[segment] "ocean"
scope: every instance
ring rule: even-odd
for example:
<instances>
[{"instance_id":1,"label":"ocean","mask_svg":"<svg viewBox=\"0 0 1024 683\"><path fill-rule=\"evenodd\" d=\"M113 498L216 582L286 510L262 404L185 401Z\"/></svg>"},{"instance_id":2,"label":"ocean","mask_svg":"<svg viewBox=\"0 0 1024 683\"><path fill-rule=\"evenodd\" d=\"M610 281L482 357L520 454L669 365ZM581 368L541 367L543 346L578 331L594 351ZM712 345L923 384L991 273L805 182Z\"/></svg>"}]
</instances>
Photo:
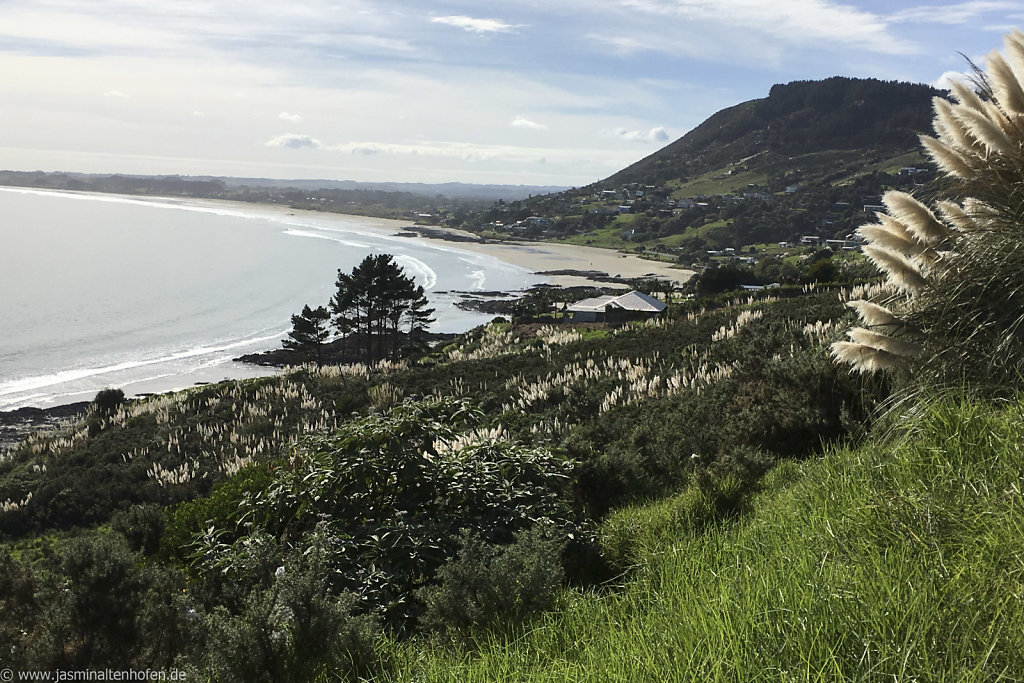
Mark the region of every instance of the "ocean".
<instances>
[{"instance_id":1,"label":"ocean","mask_svg":"<svg viewBox=\"0 0 1024 683\"><path fill-rule=\"evenodd\" d=\"M270 370L231 361L240 355L275 348L290 329L290 316L306 305L326 305L332 295L338 269L349 271L369 253L388 253L424 287L437 313L433 331L461 332L488 321L491 316L460 310L454 306L459 291L521 290L544 280L522 268L447 244L394 235L402 223L347 215L291 212L285 208L195 200L135 197L0 187L0 411L27 406L45 407L90 399L103 387L122 388L128 396L174 390L201 383L269 374Z\"/></svg>"}]
</instances>

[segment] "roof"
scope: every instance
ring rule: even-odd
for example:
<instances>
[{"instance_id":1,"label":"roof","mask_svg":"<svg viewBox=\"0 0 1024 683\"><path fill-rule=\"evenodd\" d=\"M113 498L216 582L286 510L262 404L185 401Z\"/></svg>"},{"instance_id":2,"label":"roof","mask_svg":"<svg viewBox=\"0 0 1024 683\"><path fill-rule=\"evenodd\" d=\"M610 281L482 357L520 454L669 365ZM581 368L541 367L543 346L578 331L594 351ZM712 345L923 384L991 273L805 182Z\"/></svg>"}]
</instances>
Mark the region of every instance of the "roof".
<instances>
[{"instance_id":1,"label":"roof","mask_svg":"<svg viewBox=\"0 0 1024 683\"><path fill-rule=\"evenodd\" d=\"M604 312L608 307L631 311L637 311L659 313L667 309L667 304L641 292L633 290L618 296L605 296L587 299L576 303L566 309L571 312Z\"/></svg>"}]
</instances>

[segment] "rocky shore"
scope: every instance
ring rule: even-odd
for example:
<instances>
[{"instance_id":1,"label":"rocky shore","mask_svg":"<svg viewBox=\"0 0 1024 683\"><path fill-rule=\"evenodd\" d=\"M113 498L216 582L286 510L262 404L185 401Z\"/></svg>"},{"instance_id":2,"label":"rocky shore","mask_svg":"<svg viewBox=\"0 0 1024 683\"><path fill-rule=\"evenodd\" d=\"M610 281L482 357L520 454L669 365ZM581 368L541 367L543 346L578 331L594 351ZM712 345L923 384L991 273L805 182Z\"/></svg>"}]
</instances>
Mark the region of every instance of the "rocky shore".
<instances>
[{"instance_id":1,"label":"rocky shore","mask_svg":"<svg viewBox=\"0 0 1024 683\"><path fill-rule=\"evenodd\" d=\"M45 408L26 407L9 411L0 411L0 451L12 448L21 442L32 432L55 429L63 426L84 416L90 404L88 401Z\"/></svg>"}]
</instances>

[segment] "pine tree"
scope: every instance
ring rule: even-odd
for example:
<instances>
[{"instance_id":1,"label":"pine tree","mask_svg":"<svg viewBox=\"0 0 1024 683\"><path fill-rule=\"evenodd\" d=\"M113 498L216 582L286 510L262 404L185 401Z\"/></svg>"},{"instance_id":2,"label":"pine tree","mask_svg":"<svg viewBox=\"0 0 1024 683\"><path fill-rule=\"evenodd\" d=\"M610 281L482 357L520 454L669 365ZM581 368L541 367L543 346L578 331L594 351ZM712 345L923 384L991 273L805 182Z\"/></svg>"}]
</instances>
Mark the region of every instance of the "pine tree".
<instances>
[{"instance_id":1,"label":"pine tree","mask_svg":"<svg viewBox=\"0 0 1024 683\"><path fill-rule=\"evenodd\" d=\"M400 349L400 343L406 325L410 337L422 338L422 333L433 320L423 288L398 265L390 254L369 255L348 274L339 270L336 285L337 289L331 301L334 327L348 340L352 341L356 355L370 364L387 357L396 357Z\"/></svg>"},{"instance_id":2,"label":"pine tree","mask_svg":"<svg viewBox=\"0 0 1024 683\"><path fill-rule=\"evenodd\" d=\"M324 346L329 338L330 332L328 324L330 320L330 314L324 305L312 310L309 305L305 305L301 313L291 317L293 328L288 334L289 339L284 340L283 344L284 348L303 354L307 358L312 359L319 365L323 363L323 356Z\"/></svg>"}]
</instances>

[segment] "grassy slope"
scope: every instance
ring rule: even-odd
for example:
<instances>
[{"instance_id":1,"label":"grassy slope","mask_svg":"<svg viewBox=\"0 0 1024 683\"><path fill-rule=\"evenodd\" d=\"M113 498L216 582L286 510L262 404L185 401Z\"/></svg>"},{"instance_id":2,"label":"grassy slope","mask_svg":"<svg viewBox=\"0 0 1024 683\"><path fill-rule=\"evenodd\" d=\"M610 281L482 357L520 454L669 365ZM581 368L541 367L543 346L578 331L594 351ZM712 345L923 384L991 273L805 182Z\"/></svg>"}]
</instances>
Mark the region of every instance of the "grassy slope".
<instances>
[{"instance_id":1,"label":"grassy slope","mask_svg":"<svg viewBox=\"0 0 1024 683\"><path fill-rule=\"evenodd\" d=\"M442 652L410 652L395 679L564 681L569 680L1019 680L1024 673L1024 482L1024 402L1001 408L936 401L906 423L900 437L852 451L833 452L819 460L779 466L766 480L765 489L743 521L698 532L692 524L702 503L692 490L662 503L619 511L604 527L613 545L628 542L638 566L619 593L601 595L566 593L561 610L510 643L497 638L482 645L479 654L453 655Z\"/></svg>"}]
</instances>

